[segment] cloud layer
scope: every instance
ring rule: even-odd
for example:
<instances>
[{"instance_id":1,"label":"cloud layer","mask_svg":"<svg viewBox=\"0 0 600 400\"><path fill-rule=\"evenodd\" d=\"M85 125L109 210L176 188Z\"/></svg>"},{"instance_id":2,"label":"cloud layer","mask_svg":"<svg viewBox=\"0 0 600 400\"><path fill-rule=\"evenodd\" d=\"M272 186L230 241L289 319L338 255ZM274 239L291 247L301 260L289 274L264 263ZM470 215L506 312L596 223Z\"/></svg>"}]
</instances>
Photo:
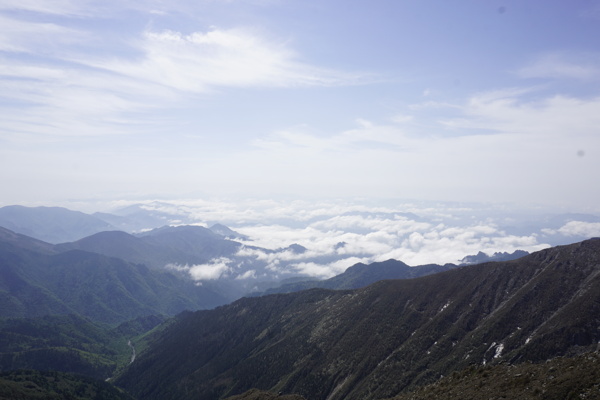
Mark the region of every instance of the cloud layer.
<instances>
[{"instance_id":1,"label":"cloud layer","mask_svg":"<svg viewBox=\"0 0 600 400\"><path fill-rule=\"evenodd\" d=\"M284 202L248 200L235 202L196 200L181 200L172 202L147 202L142 206L150 211L171 214L178 223L200 223L207 226L219 221L247 237L238 253L230 259L216 259L205 265L171 267L186 272L196 280L213 280L225 276L236 277L240 280L281 279L291 276L302 275L318 278L327 278L342 273L347 268L359 262L366 263L396 259L411 265L457 263L466 256L482 251L488 254L521 250L532 252L557 244L569 243L600 234L597 217L590 215L557 215L549 219L547 214L541 210L518 210L480 204L422 203L401 203L376 207L366 204L342 202Z\"/></svg>"}]
</instances>

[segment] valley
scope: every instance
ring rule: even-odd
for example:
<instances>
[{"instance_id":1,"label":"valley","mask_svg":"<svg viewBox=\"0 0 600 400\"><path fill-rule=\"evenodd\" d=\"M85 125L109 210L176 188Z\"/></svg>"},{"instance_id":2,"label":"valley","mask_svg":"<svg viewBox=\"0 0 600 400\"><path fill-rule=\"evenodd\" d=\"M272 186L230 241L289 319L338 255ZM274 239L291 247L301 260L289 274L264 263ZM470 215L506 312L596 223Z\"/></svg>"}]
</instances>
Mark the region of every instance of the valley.
<instances>
[{"instance_id":1,"label":"valley","mask_svg":"<svg viewBox=\"0 0 600 400\"><path fill-rule=\"evenodd\" d=\"M468 392L474 400L488 383L481 377L500 376L505 390L521 390L523 395L546 398L579 392L592 399L598 392L593 383L575 384L570 374L551 382L542 382L542 368L592 368L592 383L600 336L600 238L554 247L529 254L522 252L496 254L493 263L482 253L459 264L409 266L399 260L355 264L333 278L272 282L260 293L251 290L263 284L256 275L251 285L235 284L243 269L235 275L197 281L170 265L213 265L221 256L234 260L245 246L232 239L241 235L221 224L216 232L197 226L164 227L137 235L116 231L99 232L69 243L52 244L0 227L0 369L3 374L0 386L18 393L23 376L10 371L57 371L62 379L73 381L75 373L116 388L112 396L131 396L138 399L269 399L275 393L318 400L453 398L439 387ZM518 389L524 373L531 385ZM287 251L304 252L302 246L292 244ZM260 262L245 266L260 272ZM38 382L48 379L31 372ZM507 375L506 365L518 372ZM542 367L549 360L557 365Z\"/></svg>"},{"instance_id":2,"label":"valley","mask_svg":"<svg viewBox=\"0 0 600 400\"><path fill-rule=\"evenodd\" d=\"M0 0L0 400L600 400L600 0L566 1L306 0Z\"/></svg>"}]
</instances>

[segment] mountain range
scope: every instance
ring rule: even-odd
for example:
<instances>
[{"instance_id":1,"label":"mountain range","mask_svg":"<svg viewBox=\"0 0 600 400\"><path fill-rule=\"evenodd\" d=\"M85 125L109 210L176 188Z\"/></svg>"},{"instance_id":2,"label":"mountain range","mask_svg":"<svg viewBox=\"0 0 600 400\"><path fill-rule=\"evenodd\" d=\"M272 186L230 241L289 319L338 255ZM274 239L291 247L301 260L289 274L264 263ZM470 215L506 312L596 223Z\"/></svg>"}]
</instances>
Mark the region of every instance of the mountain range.
<instances>
[{"instance_id":1,"label":"mountain range","mask_svg":"<svg viewBox=\"0 0 600 400\"><path fill-rule=\"evenodd\" d=\"M70 250L59 252L54 246L0 229L0 292L0 316L5 317L33 317L47 315L77 314L99 322L118 323L134 318L151 314L163 314L172 315L187 309L211 308L229 302L227 298L205 287L198 287L194 282L180 278L165 271L151 269L141 264L136 264L117 258L80 250Z\"/></svg>"},{"instance_id":2,"label":"mountain range","mask_svg":"<svg viewBox=\"0 0 600 400\"><path fill-rule=\"evenodd\" d=\"M249 239L219 223L207 228L199 226L163 226L174 215L163 213L152 214L136 206L119 215L74 214L67 209L3 207L0 218L20 226L20 232L0 226L0 372L0 398L82 398L195 399L369 399L382 398L412 399L489 398L497 391L519 398L600 398L597 389L600 324L600 238L530 253L520 252L465 256L461 264L409 266L398 260L353 265L332 279L305 281L300 275L278 287L277 275L257 253L267 258L280 254L292 258L311 251L297 244L273 250L247 245ZM120 231L119 227L146 226L150 223L162 225L135 233ZM45 233L31 237L23 232L23 221ZM75 240L51 243L39 237L71 237ZM263 292L231 302L263 286ZM51 215L66 217L59 224Z\"/></svg>"},{"instance_id":3,"label":"mountain range","mask_svg":"<svg viewBox=\"0 0 600 400\"><path fill-rule=\"evenodd\" d=\"M268 249L248 245L249 238L219 223L213 224L210 228L194 225L163 226L159 224L180 223L187 216L147 210L140 206L131 206L121 210L121 215L102 213L87 214L56 207L35 207L7 206L0 209L0 236L2 223L6 222L15 232L4 229L4 238L8 240L8 235L13 234L13 240L26 232L32 236L27 240L21 240L20 246L31 246L29 250L51 254L61 253L70 250L81 250L119 259L135 264L142 264L154 270L168 270L181 278L195 281L208 290L219 293L224 304L252 292L261 293L289 292L315 287L336 289L355 288L383 279L403 279L452 268L451 263L444 266L429 266L415 269L399 263L395 264L377 263L368 268L357 265L343 274L323 281L311 280L294 270L293 264L298 262L297 256L306 254L309 250L297 244L277 249ZM493 260L504 260L516 257L518 253L488 256L481 252L476 256L467 256L462 262L477 263ZM351 254L301 258L304 263L328 264ZM77 240L57 243L57 239L67 237ZM131 232L134 227L146 227L140 232ZM271 268L273 259L277 259L277 268ZM520 251L519 257L527 253ZM62 233L57 236L51 233Z\"/></svg>"},{"instance_id":4,"label":"mountain range","mask_svg":"<svg viewBox=\"0 0 600 400\"><path fill-rule=\"evenodd\" d=\"M261 295L280 293L288 293L315 288L333 289L337 290L348 289L354 289L363 287L381 280L394 279L409 279L432 274L449 270L458 266L451 264L440 265L434 264L424 265L411 267L400 261L391 259L383 262L375 262L370 264L358 263L346 269L343 273L328 279L322 280L312 280L289 283L285 283L277 287L271 288L264 291Z\"/></svg>"},{"instance_id":5,"label":"mountain range","mask_svg":"<svg viewBox=\"0 0 600 400\"><path fill-rule=\"evenodd\" d=\"M311 399L362 399L391 397L472 366L534 362L596 350L600 339L600 238L580 243L543 250L514 261L489 263L462 267L416 279L381 281L361 289L341 291L315 289L294 293L242 299L217 309L180 314L168 328L154 338L151 346L117 378L116 383L138 398L151 399L214 399L242 393L252 388L298 394Z\"/></svg>"},{"instance_id":6,"label":"mountain range","mask_svg":"<svg viewBox=\"0 0 600 400\"><path fill-rule=\"evenodd\" d=\"M206 228L198 226L165 227L134 235L119 231L100 232L74 242L53 245L0 227L0 269L4 272L0 278L0 309L5 317L56 315L72 313L103 322L114 323L149 314L173 315L181 311L211 308L228 303L250 293L252 289L262 285L270 288L263 294L292 292L317 287L333 289L349 289L362 287L380 280L413 278L455 268L453 264L410 267L404 263L394 260L367 265L359 263L349 268L343 273L327 280L300 281L279 286L264 262L246 263L244 258L235 256L242 244L223 237ZM185 273L186 268L205 265L210 268L210 260L225 257L239 266L237 270L227 272L228 278L202 280L200 284ZM261 249L266 252L286 251L301 252L307 250L297 244L284 249L274 250ZM238 279L251 268L259 274L251 279ZM233 231L221 225L220 230L235 235Z\"/></svg>"},{"instance_id":7,"label":"mountain range","mask_svg":"<svg viewBox=\"0 0 600 400\"><path fill-rule=\"evenodd\" d=\"M301 280L297 279L293 282L283 282L278 286L270 288L254 295L262 295L280 293L288 293L315 288L321 288L338 290L343 289L354 289L363 287L381 280L396 279L410 279L445 271L465 265L476 264L492 261L505 261L514 260L523 257L530 253L520 250L510 253L496 253L491 256L479 251L478 255L466 256L459 265L448 263L443 265L433 264L410 266L400 261L391 259L383 262L375 262L370 264L358 263L348 268L342 273L331 278L323 280Z\"/></svg>"}]
</instances>

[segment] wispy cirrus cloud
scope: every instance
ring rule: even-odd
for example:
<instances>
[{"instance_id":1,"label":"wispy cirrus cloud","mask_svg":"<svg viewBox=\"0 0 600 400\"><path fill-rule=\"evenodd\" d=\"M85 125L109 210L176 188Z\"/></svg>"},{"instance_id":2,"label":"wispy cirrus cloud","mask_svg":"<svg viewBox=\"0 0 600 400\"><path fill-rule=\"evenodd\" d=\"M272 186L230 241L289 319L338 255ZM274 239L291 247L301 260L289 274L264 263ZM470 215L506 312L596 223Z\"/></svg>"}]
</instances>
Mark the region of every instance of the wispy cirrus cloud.
<instances>
[{"instance_id":1,"label":"wispy cirrus cloud","mask_svg":"<svg viewBox=\"0 0 600 400\"><path fill-rule=\"evenodd\" d=\"M24 11L55 15L80 16L88 14L92 8L92 2L88 0L28 0L4 0L0 5L0 11Z\"/></svg>"},{"instance_id":2,"label":"wispy cirrus cloud","mask_svg":"<svg viewBox=\"0 0 600 400\"><path fill-rule=\"evenodd\" d=\"M577 135L588 135L596 132L596 127L600 121L600 97L580 98L564 95L555 95L533 99L523 96L535 92L535 88L517 88L513 89L485 92L471 96L461 108L464 116L441 121L443 125L453 129L475 129L491 131L506 134L531 134L545 137L558 135L563 137Z\"/></svg>"},{"instance_id":3,"label":"wispy cirrus cloud","mask_svg":"<svg viewBox=\"0 0 600 400\"><path fill-rule=\"evenodd\" d=\"M324 86L344 84L353 84L359 81L360 76L338 71L331 71L299 62L298 56L286 43L270 40L254 30L241 28L229 29L215 29L209 31L184 34L175 31L147 32L137 41L139 50L143 55L132 60L98 61L94 65L117 73L171 87L177 90L195 92L205 92L218 87L282 87L305 86Z\"/></svg>"},{"instance_id":4,"label":"wispy cirrus cloud","mask_svg":"<svg viewBox=\"0 0 600 400\"><path fill-rule=\"evenodd\" d=\"M527 65L516 71L517 75L522 78L542 78L565 79L592 80L600 78L600 54L594 53L577 53L551 52L540 55Z\"/></svg>"},{"instance_id":5,"label":"wispy cirrus cloud","mask_svg":"<svg viewBox=\"0 0 600 400\"><path fill-rule=\"evenodd\" d=\"M285 88L294 87L350 85L361 82L363 75L320 67L304 61L287 40L264 31L240 27L199 30L185 33L170 29L153 29L151 21L164 19L164 25L169 25L168 13L154 13L160 2L95 4L66 1L46 1L4 2L0 7L0 23L4 28L0 34L1 67L0 96L5 99L1 112L7 116L0 125L6 139L23 135L67 136L123 134L172 128L174 121L167 110L175 113L196 98L224 88ZM119 11L137 15L132 26L122 24ZM189 6L174 4L171 11L178 15ZM156 109L163 111L163 120L158 121Z\"/></svg>"}]
</instances>

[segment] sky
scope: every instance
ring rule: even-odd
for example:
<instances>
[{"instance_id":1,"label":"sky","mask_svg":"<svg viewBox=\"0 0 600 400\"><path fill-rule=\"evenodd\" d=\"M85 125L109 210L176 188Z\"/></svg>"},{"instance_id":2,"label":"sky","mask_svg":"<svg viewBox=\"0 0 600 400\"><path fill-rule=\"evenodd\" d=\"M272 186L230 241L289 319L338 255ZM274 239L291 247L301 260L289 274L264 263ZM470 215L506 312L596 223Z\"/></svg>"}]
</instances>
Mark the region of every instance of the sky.
<instances>
[{"instance_id":1,"label":"sky","mask_svg":"<svg viewBox=\"0 0 600 400\"><path fill-rule=\"evenodd\" d=\"M138 0L0 0L0 204L36 205L102 199L253 197L267 199L419 199L429 201L505 202L525 206L540 204L572 211L600 213L600 0L511 0L505 1L359 0Z\"/></svg>"}]
</instances>

